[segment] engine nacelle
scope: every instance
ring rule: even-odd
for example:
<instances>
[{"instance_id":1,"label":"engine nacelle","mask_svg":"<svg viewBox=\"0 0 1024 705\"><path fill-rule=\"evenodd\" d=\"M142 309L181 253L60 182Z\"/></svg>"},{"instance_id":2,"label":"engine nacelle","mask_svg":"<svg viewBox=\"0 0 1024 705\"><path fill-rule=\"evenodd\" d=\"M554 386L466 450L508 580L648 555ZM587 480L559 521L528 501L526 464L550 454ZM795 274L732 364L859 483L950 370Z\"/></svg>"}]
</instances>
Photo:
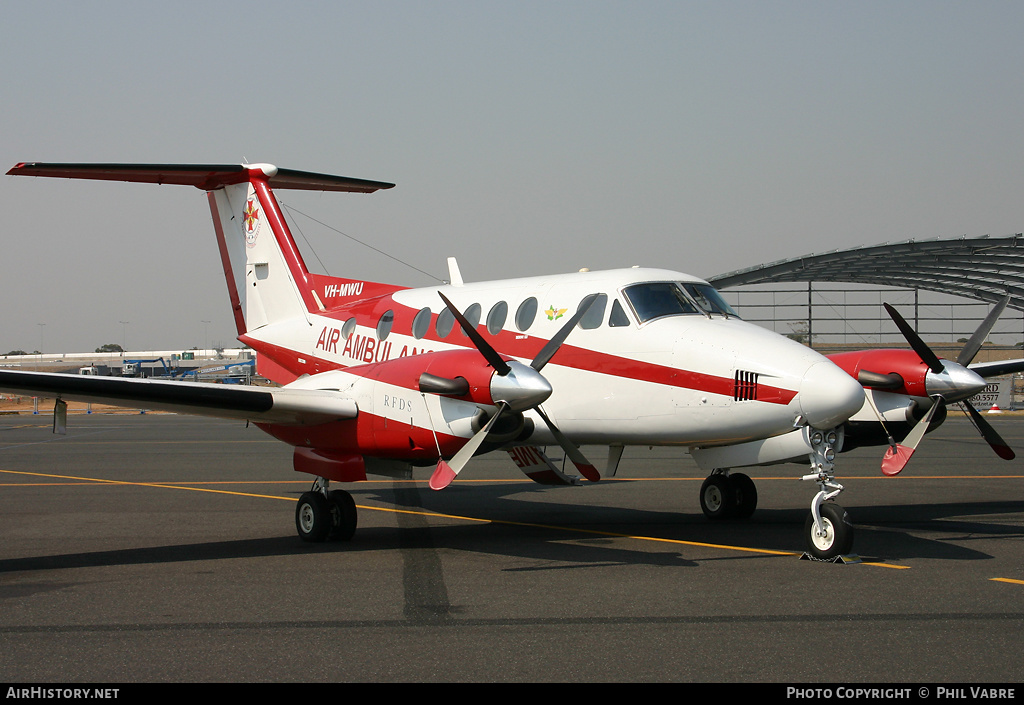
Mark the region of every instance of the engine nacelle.
<instances>
[{"instance_id":1,"label":"engine nacelle","mask_svg":"<svg viewBox=\"0 0 1024 705\"><path fill-rule=\"evenodd\" d=\"M877 386L867 383L865 387L881 389L885 391L917 397L929 397L926 385L926 378L929 368L913 350L877 349L834 354L827 356L831 361L856 379L860 379L859 373L865 371L881 375L898 375L902 382L899 386L888 385L884 386Z\"/></svg>"}]
</instances>

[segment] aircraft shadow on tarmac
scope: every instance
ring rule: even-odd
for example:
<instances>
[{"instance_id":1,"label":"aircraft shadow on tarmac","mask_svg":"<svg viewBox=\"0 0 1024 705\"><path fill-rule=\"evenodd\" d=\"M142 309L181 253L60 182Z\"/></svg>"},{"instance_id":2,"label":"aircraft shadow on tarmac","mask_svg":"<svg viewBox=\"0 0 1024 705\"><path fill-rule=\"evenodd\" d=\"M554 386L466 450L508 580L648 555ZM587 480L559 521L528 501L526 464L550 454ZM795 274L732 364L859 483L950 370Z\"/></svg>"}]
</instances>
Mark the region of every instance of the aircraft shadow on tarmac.
<instances>
[{"instance_id":1,"label":"aircraft shadow on tarmac","mask_svg":"<svg viewBox=\"0 0 1024 705\"><path fill-rule=\"evenodd\" d=\"M472 508L460 507L462 492L449 490L442 494L414 485L388 489L378 487L352 491L357 504L372 502L411 511L397 514L397 527L362 525L351 542L305 544L289 532L290 523L285 523L279 536L0 559L0 573L124 565L169 563L380 550L450 549L548 561L554 564L517 570L563 569L601 565L653 565L671 567L696 567L708 561L747 559L765 554L739 552L706 558L687 557L695 551L684 544L667 551L623 543L621 536L647 536L684 542L798 553L806 508L759 509L750 520L709 522L701 513L651 511L642 509L529 500L529 494L550 492L552 488L525 486L521 483L495 483L465 489L473 493ZM850 507L858 534L858 550L864 559L899 560L922 558L949 560L987 560L992 555L961 544L981 540L1019 540L1024 534L1021 525L986 521L986 516L1024 514L1024 501L998 501ZM417 512L472 516L495 522L443 525ZM372 510L360 511L368 524ZM608 532L611 537L586 532Z\"/></svg>"},{"instance_id":2,"label":"aircraft shadow on tarmac","mask_svg":"<svg viewBox=\"0 0 1024 705\"><path fill-rule=\"evenodd\" d=\"M553 488L490 484L472 489L483 506L488 506L487 516L502 521L561 526L577 530L607 531L614 534L648 536L688 542L733 546L774 551L800 553L802 527L807 514L806 508L788 509L759 508L749 520L708 521L702 513L668 512L609 506L584 506L574 503L529 503L523 496L533 492L550 492ZM985 539L1018 539L1024 536L1022 524L987 521L986 517L1024 514L1024 501L995 501L849 507L855 528L859 530L856 548L862 556L890 560L925 558L952 560L985 560L993 557L989 554L959 544ZM443 513L459 513L453 504L454 496L413 489L399 491L374 489L368 495L382 502L405 508ZM509 510L510 495L515 495L514 506ZM614 479L601 481L605 484L617 483ZM938 533L934 538L919 534Z\"/></svg>"},{"instance_id":3,"label":"aircraft shadow on tarmac","mask_svg":"<svg viewBox=\"0 0 1024 705\"><path fill-rule=\"evenodd\" d=\"M902 558L929 558L955 560L991 559L990 554L970 549L961 544L986 540L1018 540L1024 536L1024 525L1017 521L992 521L993 516L1024 515L1024 501L1005 501L956 502L903 505L870 505L849 508L856 528L861 530L858 536L859 547L862 551L879 544L885 546L887 556ZM933 538L920 534L934 534Z\"/></svg>"}]
</instances>

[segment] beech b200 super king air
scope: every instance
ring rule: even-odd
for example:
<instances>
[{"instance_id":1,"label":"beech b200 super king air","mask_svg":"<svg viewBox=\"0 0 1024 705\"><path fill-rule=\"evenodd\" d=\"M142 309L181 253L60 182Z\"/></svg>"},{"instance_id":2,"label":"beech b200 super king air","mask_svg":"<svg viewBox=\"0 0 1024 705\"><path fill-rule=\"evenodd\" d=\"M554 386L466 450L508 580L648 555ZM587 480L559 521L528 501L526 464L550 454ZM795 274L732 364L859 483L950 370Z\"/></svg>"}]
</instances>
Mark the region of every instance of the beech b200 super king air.
<instances>
[{"instance_id":1,"label":"beech b200 super king air","mask_svg":"<svg viewBox=\"0 0 1024 705\"><path fill-rule=\"evenodd\" d=\"M884 384L879 372L863 380L801 344L741 320L707 282L675 271L634 268L465 284L452 260L450 284L416 289L309 273L274 196L274 188L371 193L394 184L283 169L268 164L210 165L20 163L7 174L187 185L206 190L239 340L256 351L259 372L280 387L242 387L157 380L110 378L0 370L0 389L56 397L59 410L63 400L97 401L252 421L264 431L294 447L293 469L315 476L313 486L296 504L296 528L306 541L349 539L356 528L356 508L350 494L330 483L366 480L366 473L407 476L413 466L435 466L429 487L442 490L481 452L504 449L528 477L543 484L577 484L579 479L560 470L542 449L557 444L585 480L598 481L601 474L577 446L609 446L608 473L614 476L624 445L686 446L708 475L700 494L702 510L711 518L750 516L758 500L753 480L733 468L806 459L811 471L803 477L818 484L804 531L808 549L818 559L850 553L854 532L845 511L831 501L843 489L834 478L834 461L850 419L866 409L864 386Z\"/></svg>"}]
</instances>

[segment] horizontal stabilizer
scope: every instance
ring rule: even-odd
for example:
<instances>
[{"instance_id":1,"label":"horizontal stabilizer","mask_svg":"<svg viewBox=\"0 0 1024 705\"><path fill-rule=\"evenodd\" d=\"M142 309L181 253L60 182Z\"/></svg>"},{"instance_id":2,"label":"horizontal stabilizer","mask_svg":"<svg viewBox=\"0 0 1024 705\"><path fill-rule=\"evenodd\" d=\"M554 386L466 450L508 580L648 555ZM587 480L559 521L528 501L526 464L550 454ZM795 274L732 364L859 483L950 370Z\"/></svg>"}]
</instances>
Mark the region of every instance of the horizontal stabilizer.
<instances>
[{"instance_id":1,"label":"horizontal stabilizer","mask_svg":"<svg viewBox=\"0 0 1024 705\"><path fill-rule=\"evenodd\" d=\"M0 390L10 393L26 394L133 408L141 408L288 425L314 425L357 417L358 411L355 401L336 392L320 390L240 386L195 382L88 376L69 374L0 370Z\"/></svg>"},{"instance_id":2,"label":"horizontal stabilizer","mask_svg":"<svg viewBox=\"0 0 1024 705\"><path fill-rule=\"evenodd\" d=\"M267 164L147 164L95 163L18 163L8 171L7 175L14 175L182 185L189 185L204 190L216 190L227 185L245 182L253 176L265 179L272 188L370 193L377 190L393 188L395 184L280 168Z\"/></svg>"}]
</instances>

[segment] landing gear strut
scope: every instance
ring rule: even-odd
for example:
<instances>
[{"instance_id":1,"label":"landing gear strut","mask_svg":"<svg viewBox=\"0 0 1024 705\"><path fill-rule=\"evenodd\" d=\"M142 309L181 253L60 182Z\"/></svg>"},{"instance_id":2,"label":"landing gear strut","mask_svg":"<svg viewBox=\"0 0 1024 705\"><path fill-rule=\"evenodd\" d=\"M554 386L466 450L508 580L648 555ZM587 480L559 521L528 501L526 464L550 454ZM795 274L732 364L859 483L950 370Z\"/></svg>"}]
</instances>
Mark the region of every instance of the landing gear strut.
<instances>
[{"instance_id":1,"label":"landing gear strut","mask_svg":"<svg viewBox=\"0 0 1024 705\"><path fill-rule=\"evenodd\" d=\"M812 449L810 456L812 473L800 479L816 481L820 489L811 502L811 511L805 523L804 533L809 556L821 560L833 560L851 552L854 538L854 529L846 510L830 501L843 491L843 486L834 480L834 461L836 446L841 440L835 430L823 431L809 429L809 439Z\"/></svg>"},{"instance_id":2,"label":"landing gear strut","mask_svg":"<svg viewBox=\"0 0 1024 705\"><path fill-rule=\"evenodd\" d=\"M329 490L329 479L317 478L311 490L301 495L297 504L295 519L298 534L301 539L308 542L335 541L347 541L351 539L357 526L357 511L354 501L349 493L343 490Z\"/></svg>"},{"instance_id":3,"label":"landing gear strut","mask_svg":"<svg viewBox=\"0 0 1024 705\"><path fill-rule=\"evenodd\" d=\"M757 495L756 486L749 476L742 473L731 473L727 470L715 470L703 483L700 493L700 502L702 510L707 517L714 520L732 518L746 519L752 515L757 505Z\"/></svg>"}]
</instances>

